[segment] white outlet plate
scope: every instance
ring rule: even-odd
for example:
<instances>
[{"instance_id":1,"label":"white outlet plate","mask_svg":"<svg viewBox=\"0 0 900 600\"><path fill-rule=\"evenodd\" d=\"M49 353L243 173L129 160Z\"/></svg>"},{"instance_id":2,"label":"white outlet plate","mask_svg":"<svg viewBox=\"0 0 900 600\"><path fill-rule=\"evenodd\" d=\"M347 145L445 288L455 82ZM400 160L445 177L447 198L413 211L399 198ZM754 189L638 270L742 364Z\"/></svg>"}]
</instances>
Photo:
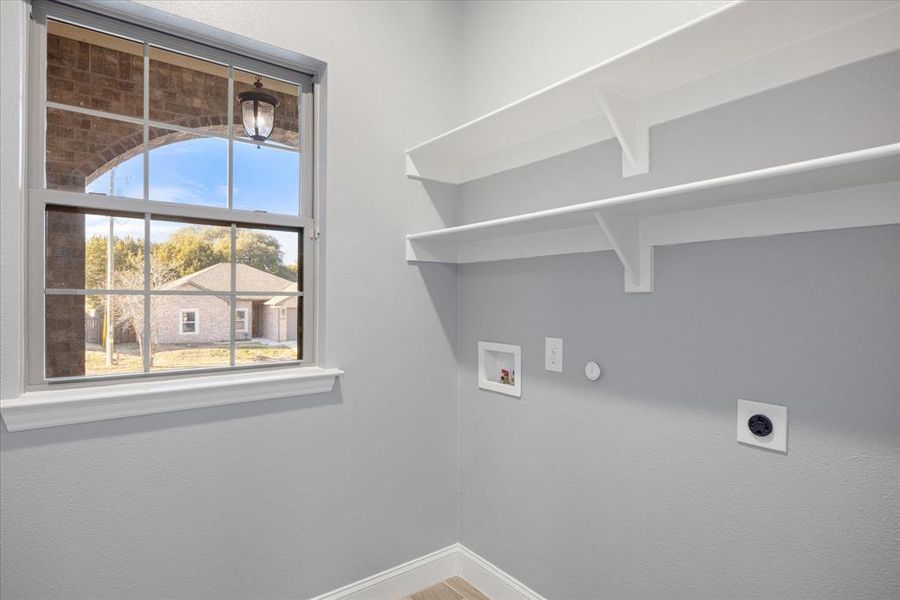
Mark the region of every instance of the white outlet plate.
<instances>
[{"instance_id":1,"label":"white outlet plate","mask_svg":"<svg viewBox=\"0 0 900 600\"><path fill-rule=\"evenodd\" d=\"M752 401L748 400L737 399L737 441L744 444L756 446L783 453L787 453L787 440L788 424L787 407L783 406ZM760 437L753 434L748 427L748 420L755 414L762 414L769 418L773 425L772 431L768 436Z\"/></svg>"},{"instance_id":2,"label":"white outlet plate","mask_svg":"<svg viewBox=\"0 0 900 600\"><path fill-rule=\"evenodd\" d=\"M563 338L557 338L545 337L545 371L563 372Z\"/></svg>"}]
</instances>

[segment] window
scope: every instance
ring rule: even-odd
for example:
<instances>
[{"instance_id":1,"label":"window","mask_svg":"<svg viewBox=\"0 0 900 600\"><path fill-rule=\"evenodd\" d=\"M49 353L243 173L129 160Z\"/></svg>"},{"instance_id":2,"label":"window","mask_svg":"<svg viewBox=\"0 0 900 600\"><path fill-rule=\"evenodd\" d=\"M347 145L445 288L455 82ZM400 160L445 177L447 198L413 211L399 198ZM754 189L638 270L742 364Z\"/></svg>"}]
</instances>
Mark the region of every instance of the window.
<instances>
[{"instance_id":1,"label":"window","mask_svg":"<svg viewBox=\"0 0 900 600\"><path fill-rule=\"evenodd\" d=\"M31 43L32 95L29 116L29 295L28 375L30 385L208 369L227 369L315 363L313 293L317 223L313 190L313 77L287 67L116 20L70 6L41 1L34 4ZM266 141L249 140L242 126L238 93L252 89L257 79L278 101L273 132Z\"/></svg>"},{"instance_id":2,"label":"window","mask_svg":"<svg viewBox=\"0 0 900 600\"><path fill-rule=\"evenodd\" d=\"M179 326L179 334L198 334L198 311L195 309L181 309L180 311Z\"/></svg>"},{"instance_id":3,"label":"window","mask_svg":"<svg viewBox=\"0 0 900 600\"><path fill-rule=\"evenodd\" d=\"M247 309L235 309L235 332L248 333L247 314Z\"/></svg>"}]
</instances>

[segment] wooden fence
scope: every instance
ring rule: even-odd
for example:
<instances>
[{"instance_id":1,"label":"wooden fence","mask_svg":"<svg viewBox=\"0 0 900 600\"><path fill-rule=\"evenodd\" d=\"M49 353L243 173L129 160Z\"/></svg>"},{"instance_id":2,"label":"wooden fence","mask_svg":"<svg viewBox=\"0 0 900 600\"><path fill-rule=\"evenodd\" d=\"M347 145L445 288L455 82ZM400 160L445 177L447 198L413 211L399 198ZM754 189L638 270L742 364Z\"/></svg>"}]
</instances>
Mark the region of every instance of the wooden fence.
<instances>
[{"instance_id":1,"label":"wooden fence","mask_svg":"<svg viewBox=\"0 0 900 600\"><path fill-rule=\"evenodd\" d=\"M91 315L85 314L85 342L93 344L102 344L103 320L103 316L100 314ZM115 327L114 332L114 343L118 344L137 343L137 337L132 326L120 325Z\"/></svg>"}]
</instances>

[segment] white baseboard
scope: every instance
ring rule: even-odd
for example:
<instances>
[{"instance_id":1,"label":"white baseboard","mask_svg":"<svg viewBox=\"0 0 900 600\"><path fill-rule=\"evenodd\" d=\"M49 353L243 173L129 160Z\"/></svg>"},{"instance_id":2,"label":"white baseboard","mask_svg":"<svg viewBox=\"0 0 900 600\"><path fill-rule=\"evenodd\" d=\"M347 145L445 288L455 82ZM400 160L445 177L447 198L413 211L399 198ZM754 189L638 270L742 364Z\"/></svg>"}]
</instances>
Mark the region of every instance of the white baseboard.
<instances>
[{"instance_id":1,"label":"white baseboard","mask_svg":"<svg viewBox=\"0 0 900 600\"><path fill-rule=\"evenodd\" d=\"M546 600L525 585L461 544L457 543L316 597L311 600L399 600L403 597L457 575L466 580L492 600Z\"/></svg>"},{"instance_id":2,"label":"white baseboard","mask_svg":"<svg viewBox=\"0 0 900 600\"><path fill-rule=\"evenodd\" d=\"M456 574L458 551L458 544L455 544L402 564L316 597L311 600L399 600L404 596L432 585Z\"/></svg>"},{"instance_id":3,"label":"white baseboard","mask_svg":"<svg viewBox=\"0 0 900 600\"><path fill-rule=\"evenodd\" d=\"M460 544L457 544L457 574L475 587L491 600L547 600L520 581L505 572L479 555Z\"/></svg>"}]
</instances>

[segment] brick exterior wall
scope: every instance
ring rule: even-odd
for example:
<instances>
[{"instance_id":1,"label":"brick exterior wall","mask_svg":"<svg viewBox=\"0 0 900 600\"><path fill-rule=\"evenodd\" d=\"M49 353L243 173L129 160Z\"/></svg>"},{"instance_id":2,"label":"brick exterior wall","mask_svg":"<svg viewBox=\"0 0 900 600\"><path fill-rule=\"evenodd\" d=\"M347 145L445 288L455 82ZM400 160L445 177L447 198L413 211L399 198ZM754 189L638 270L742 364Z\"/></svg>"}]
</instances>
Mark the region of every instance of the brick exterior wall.
<instances>
[{"instance_id":1,"label":"brick exterior wall","mask_svg":"<svg viewBox=\"0 0 900 600\"><path fill-rule=\"evenodd\" d=\"M47 99L51 101L140 118L143 114L143 61L141 45L132 42L133 52L124 52L49 33L47 39Z\"/></svg>"},{"instance_id":2,"label":"brick exterior wall","mask_svg":"<svg viewBox=\"0 0 900 600\"><path fill-rule=\"evenodd\" d=\"M227 299L216 296L169 296L153 297L154 306L152 313L156 317L150 333L155 343L169 345L185 344L228 343L230 336L230 311ZM198 330L196 334L180 334L180 313L181 309L196 309L198 313ZM252 319L252 308L250 300L237 300L236 309L246 309ZM249 333L241 334L236 332L236 340L249 339Z\"/></svg>"},{"instance_id":3,"label":"brick exterior wall","mask_svg":"<svg viewBox=\"0 0 900 600\"><path fill-rule=\"evenodd\" d=\"M263 307L262 326L262 337L277 341L281 341L280 337L279 316L279 308L276 306L269 306L267 305Z\"/></svg>"},{"instance_id":4,"label":"brick exterior wall","mask_svg":"<svg viewBox=\"0 0 900 600\"><path fill-rule=\"evenodd\" d=\"M85 296L46 296L46 376L51 377L66 377L83 375L85 370L84 346L85 342ZM83 215L73 212L52 211L46 213L47 242L45 251L48 257L46 269L46 282L49 287L76 289L84 287L85 256L84 231L85 227Z\"/></svg>"},{"instance_id":5,"label":"brick exterior wall","mask_svg":"<svg viewBox=\"0 0 900 600\"><path fill-rule=\"evenodd\" d=\"M297 339L297 333L294 326L297 324L297 308L274 306L266 306L264 308L262 322L262 337L281 342L286 341L292 341ZM282 307L286 309L284 317L280 314Z\"/></svg>"},{"instance_id":6,"label":"brick exterior wall","mask_svg":"<svg viewBox=\"0 0 900 600\"><path fill-rule=\"evenodd\" d=\"M135 117L143 117L143 59L141 45L117 39L114 49L53 33L52 26L47 38L47 97L49 101ZM46 144L46 181L49 189L82 192L95 177L142 151L143 131L142 126L48 108ZM229 98L227 79L217 74L167 62L167 53L157 52L150 58L150 99L151 119L188 127L224 132L227 127L227 102L234 102L236 131L242 133L240 111L234 98ZM83 297L58 296L47 298L47 348L46 353L47 377L84 375L85 326ZM60 212L47 216L47 253L55 257L47 279L56 287L82 288L84 281L84 215ZM211 299L205 312L199 297L180 300L200 303L202 324L200 336L186 336L198 341L228 341L229 318L226 303ZM296 146L299 142L297 97L269 89L279 100L272 140ZM185 139L185 134L151 128L151 148ZM167 341L175 330L175 321L160 326L160 333ZM235 80L234 94L253 88L250 83ZM217 317L216 301L226 307L222 319ZM69 27L52 24L62 33Z\"/></svg>"},{"instance_id":7,"label":"brick exterior wall","mask_svg":"<svg viewBox=\"0 0 900 600\"><path fill-rule=\"evenodd\" d=\"M135 117L143 117L143 56L91 44L48 33L47 92L49 101ZM142 151L142 128L136 125L51 109L48 113L47 150L47 183L51 189L81 191L97 175ZM169 53L159 53L162 60L150 59L150 118L157 121L223 133L227 125L228 86L227 77L163 61ZM276 126L270 140L294 146L299 144L297 98L280 91L268 89L280 102L276 110ZM241 116L236 97L240 92L252 89L252 84L236 79L234 87L234 121L237 133L242 134ZM181 140L186 136L153 129L150 136L151 148Z\"/></svg>"}]
</instances>

